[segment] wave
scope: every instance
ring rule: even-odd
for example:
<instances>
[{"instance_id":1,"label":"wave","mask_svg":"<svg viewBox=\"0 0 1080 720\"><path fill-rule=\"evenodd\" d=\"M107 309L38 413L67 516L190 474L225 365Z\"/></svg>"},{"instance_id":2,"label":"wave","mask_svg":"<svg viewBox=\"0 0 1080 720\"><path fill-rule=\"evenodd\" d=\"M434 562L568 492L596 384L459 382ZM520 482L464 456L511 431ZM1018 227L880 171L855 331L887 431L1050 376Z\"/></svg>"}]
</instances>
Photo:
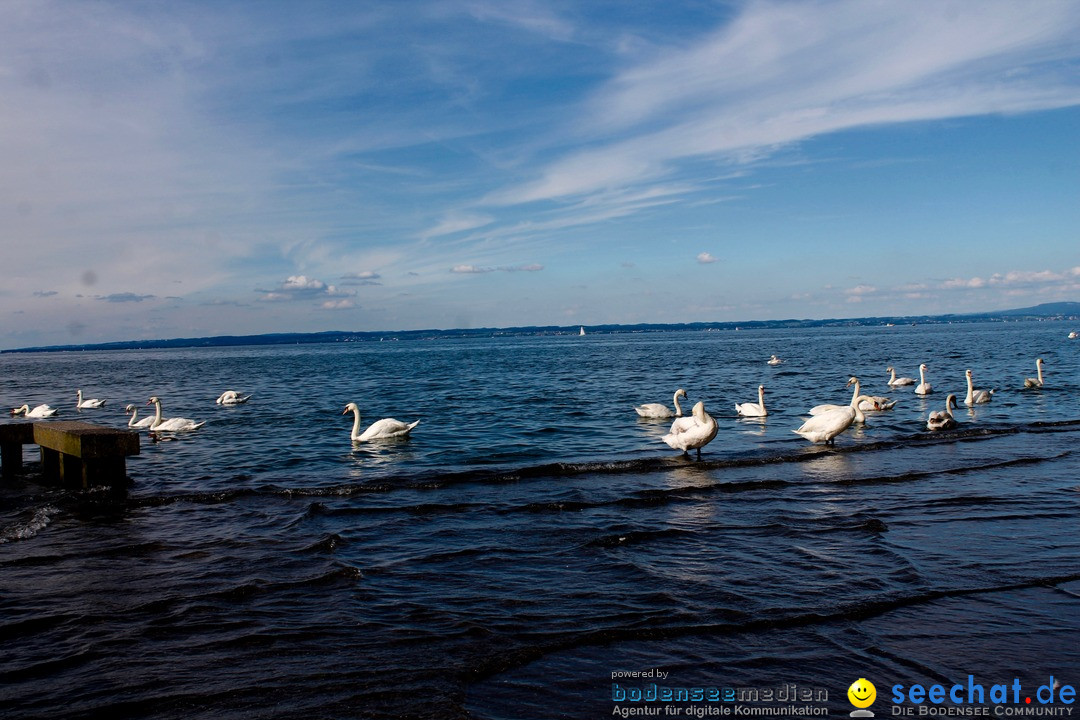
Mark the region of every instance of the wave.
<instances>
[{"instance_id":1,"label":"wave","mask_svg":"<svg viewBox=\"0 0 1080 720\"><path fill-rule=\"evenodd\" d=\"M0 544L32 538L45 528L61 510L55 506L51 504L34 509L31 513L29 518L20 519L0 529Z\"/></svg>"},{"instance_id":2,"label":"wave","mask_svg":"<svg viewBox=\"0 0 1080 720\"><path fill-rule=\"evenodd\" d=\"M663 624L658 626L617 626L581 632L553 632L545 636L529 635L534 642L499 653L494 651L473 670L473 682L525 666L553 653L582 648L605 646L620 642L642 642L669 641L674 638L688 636L736 635L812 626L840 622L862 621L904 608L955 598L1037 588L1053 588L1061 590L1058 586L1080 580L1080 572L1066 575L1028 577L1000 584L961 588L944 588L897 594L891 597L872 600L862 600L814 610L781 609L753 616L738 610L723 610L729 618L716 622Z\"/></svg>"},{"instance_id":3,"label":"wave","mask_svg":"<svg viewBox=\"0 0 1080 720\"><path fill-rule=\"evenodd\" d=\"M386 495L403 491L434 490L467 484L509 484L541 480L555 480L586 475L598 476L660 474L691 469L707 480L724 477L721 471L807 463L830 457L879 453L899 449L983 441L1018 434L1070 433L1080 429L1080 419L992 427L964 428L942 432L923 432L881 440L829 447L785 443L782 451L770 448L724 457L698 460L673 456L575 462L551 462L515 468L460 470L389 476L372 481L309 487L286 487L270 484L209 491L147 495L86 491L54 495L51 503L33 510L31 514L0 529L0 543L35 537L61 510L72 509L79 515L106 515L179 503L224 504L257 497L302 498L337 498ZM438 515L487 509L501 513L575 512L604 506L647 507L682 501L696 501L711 493L737 493L779 489L810 484L865 485L912 482L944 474L955 475L1058 461L1070 455L1072 450L1059 453L888 474L808 480L771 477L713 481L691 486L637 490L619 497L600 499L546 500L518 505L493 507L490 503L476 502L361 505L331 508L320 502L313 502L293 524L313 516L388 514L406 512L418 515ZM936 502L971 504L978 499L953 498Z\"/></svg>"}]
</instances>

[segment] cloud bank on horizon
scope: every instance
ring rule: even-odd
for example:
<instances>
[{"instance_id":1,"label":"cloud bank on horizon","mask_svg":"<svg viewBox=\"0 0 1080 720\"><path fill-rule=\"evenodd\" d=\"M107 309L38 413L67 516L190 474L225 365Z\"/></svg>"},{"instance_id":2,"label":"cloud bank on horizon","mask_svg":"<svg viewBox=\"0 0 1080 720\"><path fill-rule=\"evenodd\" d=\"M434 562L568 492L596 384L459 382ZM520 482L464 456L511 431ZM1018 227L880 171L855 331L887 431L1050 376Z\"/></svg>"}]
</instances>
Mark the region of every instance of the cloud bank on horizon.
<instances>
[{"instance_id":1,"label":"cloud bank on horizon","mask_svg":"<svg viewBox=\"0 0 1080 720\"><path fill-rule=\"evenodd\" d=\"M1080 4L1068 2L949 2L760 1L639 7L616 3L459 0L409 3L65 3L13 0L0 9L0 188L6 281L0 289L0 347L196 335L544 324L673 322L977 311L1080 297L1079 245L1080 111Z\"/></svg>"}]
</instances>

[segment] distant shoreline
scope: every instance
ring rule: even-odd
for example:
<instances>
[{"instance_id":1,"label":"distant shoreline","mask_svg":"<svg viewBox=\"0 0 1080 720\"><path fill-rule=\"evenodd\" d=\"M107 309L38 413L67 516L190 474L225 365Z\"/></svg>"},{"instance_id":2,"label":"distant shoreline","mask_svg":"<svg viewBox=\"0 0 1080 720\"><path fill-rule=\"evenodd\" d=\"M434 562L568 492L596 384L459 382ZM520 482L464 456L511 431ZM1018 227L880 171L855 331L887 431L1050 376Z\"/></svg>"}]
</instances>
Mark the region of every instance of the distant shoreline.
<instances>
[{"instance_id":1,"label":"distant shoreline","mask_svg":"<svg viewBox=\"0 0 1080 720\"><path fill-rule=\"evenodd\" d=\"M294 344L316 344L350 342L370 342L465 337L551 335L579 335L580 322L570 326L532 326L496 328L404 330L398 331L332 331L305 333L275 333L250 335L120 341L113 342L30 347L0 350L0 354L16 353L205 347L252 346ZM983 313L853 318L765 320L729 322L703 322L676 324L645 323L629 325L621 324L587 325L589 334L606 334L685 331L724 331L744 329L794 329L824 327L852 327L989 322L1043 321L1054 320L1080 322L1080 302L1058 302L1038 305L1033 307Z\"/></svg>"}]
</instances>

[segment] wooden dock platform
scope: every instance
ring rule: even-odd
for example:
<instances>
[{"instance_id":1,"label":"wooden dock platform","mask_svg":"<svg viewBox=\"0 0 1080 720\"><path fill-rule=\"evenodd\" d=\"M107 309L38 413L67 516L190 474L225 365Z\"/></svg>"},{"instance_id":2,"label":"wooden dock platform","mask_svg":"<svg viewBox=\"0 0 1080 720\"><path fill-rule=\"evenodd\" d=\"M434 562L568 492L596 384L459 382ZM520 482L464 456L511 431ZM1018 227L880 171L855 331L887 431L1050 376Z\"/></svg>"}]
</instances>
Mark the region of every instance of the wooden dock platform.
<instances>
[{"instance_id":1,"label":"wooden dock platform","mask_svg":"<svg viewBox=\"0 0 1080 720\"><path fill-rule=\"evenodd\" d=\"M99 426L79 421L50 421L30 423L13 423L0 425L0 458L5 478L18 472L22 466L22 447L26 444L38 444L41 452L42 471L46 479L72 486L114 485L126 480L126 457L140 453L139 435L135 432Z\"/></svg>"}]
</instances>

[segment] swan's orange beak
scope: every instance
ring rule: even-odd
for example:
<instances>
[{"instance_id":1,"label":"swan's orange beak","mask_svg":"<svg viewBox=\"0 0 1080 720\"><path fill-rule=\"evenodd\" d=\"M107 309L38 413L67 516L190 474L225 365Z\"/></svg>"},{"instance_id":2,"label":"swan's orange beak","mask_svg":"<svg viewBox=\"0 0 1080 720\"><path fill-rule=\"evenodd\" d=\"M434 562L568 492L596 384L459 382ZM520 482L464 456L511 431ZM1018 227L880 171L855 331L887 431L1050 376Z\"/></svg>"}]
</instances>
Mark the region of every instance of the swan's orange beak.
<instances>
[{"instance_id":1,"label":"swan's orange beak","mask_svg":"<svg viewBox=\"0 0 1080 720\"><path fill-rule=\"evenodd\" d=\"M343 410L342 415L344 415L348 414L349 410L347 407Z\"/></svg>"}]
</instances>

